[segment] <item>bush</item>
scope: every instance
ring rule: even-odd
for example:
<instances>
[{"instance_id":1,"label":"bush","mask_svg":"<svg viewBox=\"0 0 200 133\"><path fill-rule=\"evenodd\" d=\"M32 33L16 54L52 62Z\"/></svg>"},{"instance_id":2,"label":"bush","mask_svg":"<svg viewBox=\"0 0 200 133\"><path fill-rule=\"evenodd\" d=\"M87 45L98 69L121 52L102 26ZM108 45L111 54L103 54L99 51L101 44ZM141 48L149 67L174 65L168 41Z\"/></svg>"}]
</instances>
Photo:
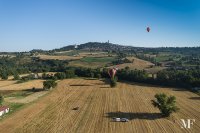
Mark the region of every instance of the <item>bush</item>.
<instances>
[{"instance_id":1,"label":"bush","mask_svg":"<svg viewBox=\"0 0 200 133\"><path fill-rule=\"evenodd\" d=\"M19 74L18 73L14 73L13 77L15 77L12 79L16 80L19 80L20 78Z\"/></svg>"},{"instance_id":2,"label":"bush","mask_svg":"<svg viewBox=\"0 0 200 133\"><path fill-rule=\"evenodd\" d=\"M94 78L94 73L92 71L90 74L91 79L92 78Z\"/></svg>"},{"instance_id":3,"label":"bush","mask_svg":"<svg viewBox=\"0 0 200 133\"><path fill-rule=\"evenodd\" d=\"M61 72L57 73L53 76L60 80L65 79L66 78L66 74L64 72Z\"/></svg>"},{"instance_id":4,"label":"bush","mask_svg":"<svg viewBox=\"0 0 200 133\"><path fill-rule=\"evenodd\" d=\"M32 92L35 92L36 90L36 88L34 86L32 89Z\"/></svg>"},{"instance_id":5,"label":"bush","mask_svg":"<svg viewBox=\"0 0 200 133\"><path fill-rule=\"evenodd\" d=\"M176 112L180 109L175 105L176 103L176 97L174 96L169 96L169 98L166 94L162 93L160 94L156 94L155 96L156 100L152 100L152 105L153 103L154 107L158 107L159 111L160 110L164 117L166 117L170 116L171 113Z\"/></svg>"},{"instance_id":6,"label":"bush","mask_svg":"<svg viewBox=\"0 0 200 133\"><path fill-rule=\"evenodd\" d=\"M117 86L117 79L118 78L114 77L110 79L110 87L112 87L113 88Z\"/></svg>"},{"instance_id":7,"label":"bush","mask_svg":"<svg viewBox=\"0 0 200 133\"><path fill-rule=\"evenodd\" d=\"M4 100L3 96L1 94L0 96L0 105L2 105Z\"/></svg>"},{"instance_id":8,"label":"bush","mask_svg":"<svg viewBox=\"0 0 200 133\"><path fill-rule=\"evenodd\" d=\"M47 79L48 77L49 76L45 73L42 74L42 79Z\"/></svg>"},{"instance_id":9,"label":"bush","mask_svg":"<svg viewBox=\"0 0 200 133\"><path fill-rule=\"evenodd\" d=\"M5 80L9 79L8 78L8 73L7 73L3 71L1 74L1 78Z\"/></svg>"},{"instance_id":10,"label":"bush","mask_svg":"<svg viewBox=\"0 0 200 133\"><path fill-rule=\"evenodd\" d=\"M17 83L21 83L29 81L29 78L25 76L26 77L22 77L21 80L17 81Z\"/></svg>"},{"instance_id":11,"label":"bush","mask_svg":"<svg viewBox=\"0 0 200 133\"><path fill-rule=\"evenodd\" d=\"M42 75L42 79L53 79L54 81L54 75L52 74L43 73ZM58 79L56 78L55 78L56 80Z\"/></svg>"},{"instance_id":12,"label":"bush","mask_svg":"<svg viewBox=\"0 0 200 133\"><path fill-rule=\"evenodd\" d=\"M57 86L57 82L56 84L55 80L46 80L48 81L44 81L43 84L43 88L44 90L48 90L52 88L55 88Z\"/></svg>"},{"instance_id":13,"label":"bush","mask_svg":"<svg viewBox=\"0 0 200 133\"><path fill-rule=\"evenodd\" d=\"M75 77L75 71L73 70L67 70L65 71L66 77L67 78L71 78Z\"/></svg>"},{"instance_id":14,"label":"bush","mask_svg":"<svg viewBox=\"0 0 200 133\"><path fill-rule=\"evenodd\" d=\"M101 74L97 74L97 78L100 79L101 79Z\"/></svg>"}]
</instances>

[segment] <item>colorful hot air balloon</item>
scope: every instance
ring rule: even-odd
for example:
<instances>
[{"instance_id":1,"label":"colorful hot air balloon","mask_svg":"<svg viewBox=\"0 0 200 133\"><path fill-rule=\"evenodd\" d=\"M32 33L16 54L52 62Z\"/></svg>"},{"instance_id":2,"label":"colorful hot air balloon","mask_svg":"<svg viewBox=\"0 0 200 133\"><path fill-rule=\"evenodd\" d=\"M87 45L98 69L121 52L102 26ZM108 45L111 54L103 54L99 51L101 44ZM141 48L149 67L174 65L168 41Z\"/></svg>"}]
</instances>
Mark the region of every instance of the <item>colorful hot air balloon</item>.
<instances>
[{"instance_id":1,"label":"colorful hot air balloon","mask_svg":"<svg viewBox=\"0 0 200 133\"><path fill-rule=\"evenodd\" d=\"M108 70L108 75L109 73L110 78L114 78L115 75L117 70L116 68L113 68Z\"/></svg>"},{"instance_id":2,"label":"colorful hot air balloon","mask_svg":"<svg viewBox=\"0 0 200 133\"><path fill-rule=\"evenodd\" d=\"M146 31L147 29L147 32L150 32L150 27L147 27Z\"/></svg>"}]
</instances>

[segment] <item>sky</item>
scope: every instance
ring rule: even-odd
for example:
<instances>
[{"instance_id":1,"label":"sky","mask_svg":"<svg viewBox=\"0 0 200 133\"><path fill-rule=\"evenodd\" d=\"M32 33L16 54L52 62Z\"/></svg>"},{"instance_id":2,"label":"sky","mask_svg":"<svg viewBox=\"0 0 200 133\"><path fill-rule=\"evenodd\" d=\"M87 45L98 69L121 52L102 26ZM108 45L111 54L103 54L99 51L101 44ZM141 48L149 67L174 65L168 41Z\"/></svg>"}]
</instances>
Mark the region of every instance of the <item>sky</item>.
<instances>
[{"instance_id":1,"label":"sky","mask_svg":"<svg viewBox=\"0 0 200 133\"><path fill-rule=\"evenodd\" d=\"M74 44L80 44L88 42L105 42L109 40L111 43L134 46L147 47L187 47L200 46L200 0L0 0L0 52L27 51L34 49L39 49L48 50ZM149 26L152 29L147 33L146 28Z\"/></svg>"}]
</instances>

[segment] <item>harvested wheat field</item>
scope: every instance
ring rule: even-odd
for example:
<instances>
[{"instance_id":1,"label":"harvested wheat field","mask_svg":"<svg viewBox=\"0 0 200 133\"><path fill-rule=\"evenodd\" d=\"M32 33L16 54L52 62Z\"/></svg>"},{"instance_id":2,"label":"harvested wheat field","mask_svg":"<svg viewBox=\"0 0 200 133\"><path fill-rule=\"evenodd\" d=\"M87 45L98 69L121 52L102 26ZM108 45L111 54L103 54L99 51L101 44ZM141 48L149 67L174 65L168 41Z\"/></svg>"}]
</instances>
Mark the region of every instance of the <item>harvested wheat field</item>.
<instances>
[{"instance_id":1,"label":"harvested wheat field","mask_svg":"<svg viewBox=\"0 0 200 133\"><path fill-rule=\"evenodd\" d=\"M108 57L108 53L106 52L81 52L78 54L82 57Z\"/></svg>"},{"instance_id":2,"label":"harvested wheat field","mask_svg":"<svg viewBox=\"0 0 200 133\"><path fill-rule=\"evenodd\" d=\"M0 81L0 90L23 90L32 89L33 87L37 88L41 88L39 89L43 88L43 80L30 80L30 81L22 83L16 83L16 81Z\"/></svg>"},{"instance_id":3,"label":"harvested wheat field","mask_svg":"<svg viewBox=\"0 0 200 133\"><path fill-rule=\"evenodd\" d=\"M65 133L107 133L154 133L158 132L169 133L175 132L178 133L187 132L198 133L200 130L200 99L198 95L187 91L180 91L176 89L163 88L152 86L148 87L145 85L122 83L118 83L118 88L111 88L102 81L96 80L74 79L67 80L59 81L57 88L47 95L23 109L13 114L9 117L0 122L0 131L3 133L14 132L18 133L25 132L43 133L45 132L52 133L56 132ZM170 119L161 118L160 111L152 106L151 101L156 93L159 93L164 92L168 94L175 95L177 98L177 105L181 110L177 113L173 114ZM195 119L196 121L190 130L181 128L180 119ZM121 122L112 122L112 117L127 117L130 121L125 123ZM72 109L76 107L80 107L77 111Z\"/></svg>"},{"instance_id":4,"label":"harvested wheat field","mask_svg":"<svg viewBox=\"0 0 200 133\"><path fill-rule=\"evenodd\" d=\"M152 67L153 65L154 67L154 64L148 61L147 61L140 59L139 59L135 57L128 57L126 58L132 62L133 63L125 63L117 65L118 68L121 69L127 67L127 66L131 69L137 69L141 70ZM112 65L111 67L113 67Z\"/></svg>"},{"instance_id":5,"label":"harvested wheat field","mask_svg":"<svg viewBox=\"0 0 200 133\"><path fill-rule=\"evenodd\" d=\"M45 55L39 55L38 57L43 60L75 60L80 59L83 57L77 56L59 56Z\"/></svg>"},{"instance_id":6,"label":"harvested wheat field","mask_svg":"<svg viewBox=\"0 0 200 133\"><path fill-rule=\"evenodd\" d=\"M15 82L16 84L16 81L10 80L0 80L0 88L14 84ZM0 89L0 90L1 90L2 89Z\"/></svg>"}]
</instances>

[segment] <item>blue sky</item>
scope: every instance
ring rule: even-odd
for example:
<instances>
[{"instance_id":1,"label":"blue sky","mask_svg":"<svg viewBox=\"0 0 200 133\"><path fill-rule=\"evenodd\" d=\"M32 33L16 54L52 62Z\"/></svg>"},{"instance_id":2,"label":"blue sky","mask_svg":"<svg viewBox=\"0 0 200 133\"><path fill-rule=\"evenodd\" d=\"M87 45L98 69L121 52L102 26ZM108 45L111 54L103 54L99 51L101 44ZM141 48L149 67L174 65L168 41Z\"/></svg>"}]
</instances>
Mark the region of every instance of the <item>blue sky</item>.
<instances>
[{"instance_id":1,"label":"blue sky","mask_svg":"<svg viewBox=\"0 0 200 133\"><path fill-rule=\"evenodd\" d=\"M182 47L187 46L200 46L200 1L196 0L0 0L0 51L27 51L33 49L53 49L68 45L85 43L89 41L105 42L105 41L110 40L110 42L125 45L149 47L174 46ZM145 31L147 26L150 26L151 30L149 33Z\"/></svg>"}]
</instances>

